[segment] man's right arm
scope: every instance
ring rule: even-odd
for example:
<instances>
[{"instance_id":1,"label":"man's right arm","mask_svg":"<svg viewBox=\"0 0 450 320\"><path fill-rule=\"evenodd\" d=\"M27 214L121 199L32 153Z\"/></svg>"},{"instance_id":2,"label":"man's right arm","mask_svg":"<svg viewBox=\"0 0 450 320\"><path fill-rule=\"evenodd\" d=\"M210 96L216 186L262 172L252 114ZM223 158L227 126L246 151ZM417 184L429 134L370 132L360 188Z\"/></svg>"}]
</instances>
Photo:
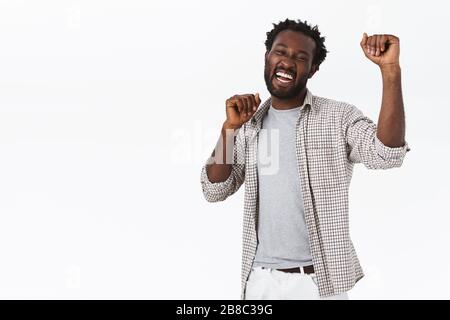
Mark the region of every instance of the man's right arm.
<instances>
[{"instance_id":1,"label":"man's right arm","mask_svg":"<svg viewBox=\"0 0 450 320\"><path fill-rule=\"evenodd\" d=\"M206 169L209 180L214 183L226 181L229 177L232 171L232 167L234 160L234 154L233 150L236 142L236 134L239 132L239 128L235 129L230 126L225 122L222 127L220 136L216 146L211 155L214 160L215 161L211 164L206 165Z\"/></svg>"},{"instance_id":2,"label":"man's right arm","mask_svg":"<svg viewBox=\"0 0 450 320\"><path fill-rule=\"evenodd\" d=\"M205 199L210 202L222 201L237 191L244 181L245 175L245 155L246 151L245 140L245 131L242 127L252 116L256 110L260 102L258 93L256 96L250 95L234 96L227 100L226 107L227 118L222 126L220 136L214 150L202 168L201 177L202 188Z\"/></svg>"}]
</instances>

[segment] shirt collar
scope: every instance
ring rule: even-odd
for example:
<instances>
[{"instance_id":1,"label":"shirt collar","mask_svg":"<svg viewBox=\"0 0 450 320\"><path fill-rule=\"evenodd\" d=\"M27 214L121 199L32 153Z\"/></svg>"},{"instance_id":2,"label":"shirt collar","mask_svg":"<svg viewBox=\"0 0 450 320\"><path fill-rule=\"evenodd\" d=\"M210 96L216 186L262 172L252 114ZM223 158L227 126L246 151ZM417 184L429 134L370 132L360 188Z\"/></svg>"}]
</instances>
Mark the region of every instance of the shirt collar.
<instances>
[{"instance_id":1,"label":"shirt collar","mask_svg":"<svg viewBox=\"0 0 450 320\"><path fill-rule=\"evenodd\" d=\"M250 120L252 125L257 128L261 128L261 123L262 119L269 109L271 105L271 98L268 98L258 109ZM313 97L310 91L307 88L307 90L303 105L301 106L300 110L304 109L302 108L308 106L314 108L312 109L316 109L319 107L313 103Z\"/></svg>"}]
</instances>

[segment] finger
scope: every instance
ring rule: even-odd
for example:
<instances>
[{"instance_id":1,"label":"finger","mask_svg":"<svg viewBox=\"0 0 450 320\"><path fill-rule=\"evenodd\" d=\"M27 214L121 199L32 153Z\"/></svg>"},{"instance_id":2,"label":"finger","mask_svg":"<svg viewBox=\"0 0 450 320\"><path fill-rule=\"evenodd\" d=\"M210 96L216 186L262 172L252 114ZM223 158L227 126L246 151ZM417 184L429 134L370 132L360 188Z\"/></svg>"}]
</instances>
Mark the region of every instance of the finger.
<instances>
[{"instance_id":1,"label":"finger","mask_svg":"<svg viewBox=\"0 0 450 320\"><path fill-rule=\"evenodd\" d=\"M367 42L368 37L367 33L364 32L363 35L363 37L360 44L363 49L365 49Z\"/></svg>"},{"instance_id":2,"label":"finger","mask_svg":"<svg viewBox=\"0 0 450 320\"><path fill-rule=\"evenodd\" d=\"M252 111L256 111L257 107L256 98L255 100L255 95L251 94L250 96L252 103Z\"/></svg>"},{"instance_id":3,"label":"finger","mask_svg":"<svg viewBox=\"0 0 450 320\"><path fill-rule=\"evenodd\" d=\"M252 112L256 112L257 108L258 108L258 104L257 99L255 94L251 94L250 96L252 101Z\"/></svg>"},{"instance_id":4,"label":"finger","mask_svg":"<svg viewBox=\"0 0 450 320\"><path fill-rule=\"evenodd\" d=\"M257 109L261 102L261 100L259 96L259 93L255 93L257 94L253 94L249 96L252 98L253 107L252 112L256 112Z\"/></svg>"},{"instance_id":5,"label":"finger","mask_svg":"<svg viewBox=\"0 0 450 320\"><path fill-rule=\"evenodd\" d=\"M365 48L367 55L370 55L370 41L371 37L369 36L368 36L365 43Z\"/></svg>"},{"instance_id":6,"label":"finger","mask_svg":"<svg viewBox=\"0 0 450 320\"><path fill-rule=\"evenodd\" d=\"M251 112L252 106L249 100L247 95L246 94L243 98L244 102L245 100L246 108L246 116L250 116L249 115Z\"/></svg>"},{"instance_id":7,"label":"finger","mask_svg":"<svg viewBox=\"0 0 450 320\"><path fill-rule=\"evenodd\" d=\"M254 105L253 108L255 111L258 109L259 104L258 100L260 101L262 100L259 100L259 93L255 94L252 94L253 101L256 103Z\"/></svg>"},{"instance_id":8,"label":"finger","mask_svg":"<svg viewBox=\"0 0 450 320\"><path fill-rule=\"evenodd\" d=\"M376 36L371 36L369 39L369 45L370 49L369 50L371 55L374 55L375 54L376 42Z\"/></svg>"},{"instance_id":9,"label":"finger","mask_svg":"<svg viewBox=\"0 0 450 320\"><path fill-rule=\"evenodd\" d=\"M231 103L231 99L226 99L226 107L231 107L232 106Z\"/></svg>"},{"instance_id":10,"label":"finger","mask_svg":"<svg viewBox=\"0 0 450 320\"><path fill-rule=\"evenodd\" d=\"M230 105L239 111L240 114L242 107L241 105L236 102L238 102L237 97L236 95L231 98L230 99Z\"/></svg>"},{"instance_id":11,"label":"finger","mask_svg":"<svg viewBox=\"0 0 450 320\"><path fill-rule=\"evenodd\" d=\"M246 103L247 107L247 116L250 116L252 114L253 106L253 102L251 101L251 97L248 95L247 95L243 97Z\"/></svg>"},{"instance_id":12,"label":"finger","mask_svg":"<svg viewBox=\"0 0 450 320\"><path fill-rule=\"evenodd\" d=\"M381 35L377 35L376 40L376 52L375 54L376 56L380 56L381 52Z\"/></svg>"},{"instance_id":13,"label":"finger","mask_svg":"<svg viewBox=\"0 0 450 320\"><path fill-rule=\"evenodd\" d=\"M251 103L251 110L250 110L252 113L256 111L256 100L254 95L252 94L250 94L249 97L249 99Z\"/></svg>"},{"instance_id":14,"label":"finger","mask_svg":"<svg viewBox=\"0 0 450 320\"><path fill-rule=\"evenodd\" d=\"M232 97L226 100L226 106L228 107L232 107L232 108L236 106L235 104L234 97Z\"/></svg>"},{"instance_id":15,"label":"finger","mask_svg":"<svg viewBox=\"0 0 450 320\"><path fill-rule=\"evenodd\" d=\"M244 105L240 99L236 99L235 102L238 107L239 113L239 115L242 115L244 111Z\"/></svg>"},{"instance_id":16,"label":"finger","mask_svg":"<svg viewBox=\"0 0 450 320\"><path fill-rule=\"evenodd\" d=\"M369 38L366 32L365 34L364 32L363 37L363 38L360 43L362 49L365 56L369 58L369 54L368 39Z\"/></svg>"},{"instance_id":17,"label":"finger","mask_svg":"<svg viewBox=\"0 0 450 320\"><path fill-rule=\"evenodd\" d=\"M381 38L381 49L380 47L381 52L384 52L386 49L387 38L386 35L382 35Z\"/></svg>"},{"instance_id":18,"label":"finger","mask_svg":"<svg viewBox=\"0 0 450 320\"><path fill-rule=\"evenodd\" d=\"M254 95L250 94L248 97L250 107L249 110L252 115L256 110L256 102L254 98Z\"/></svg>"},{"instance_id":19,"label":"finger","mask_svg":"<svg viewBox=\"0 0 450 320\"><path fill-rule=\"evenodd\" d=\"M260 96L259 98L259 93L257 93L255 95L255 99L257 104L257 108L260 104L261 102Z\"/></svg>"},{"instance_id":20,"label":"finger","mask_svg":"<svg viewBox=\"0 0 450 320\"><path fill-rule=\"evenodd\" d=\"M245 97L246 96L241 96L241 101L243 102L244 108L244 116L246 117L248 116L249 108L247 101Z\"/></svg>"},{"instance_id":21,"label":"finger","mask_svg":"<svg viewBox=\"0 0 450 320\"><path fill-rule=\"evenodd\" d=\"M369 36L367 40L366 49L367 47L368 55L371 56L371 42L373 37L371 36Z\"/></svg>"}]
</instances>

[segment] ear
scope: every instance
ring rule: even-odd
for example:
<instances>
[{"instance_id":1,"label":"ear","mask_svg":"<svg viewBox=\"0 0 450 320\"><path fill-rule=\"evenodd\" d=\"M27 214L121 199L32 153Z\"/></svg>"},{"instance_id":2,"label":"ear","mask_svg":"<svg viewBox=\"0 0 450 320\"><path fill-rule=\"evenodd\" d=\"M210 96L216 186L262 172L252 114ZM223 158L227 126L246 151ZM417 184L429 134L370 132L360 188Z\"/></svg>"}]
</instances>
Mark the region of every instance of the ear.
<instances>
[{"instance_id":1,"label":"ear","mask_svg":"<svg viewBox=\"0 0 450 320\"><path fill-rule=\"evenodd\" d=\"M266 51L265 56L265 60L267 60L269 52L270 51Z\"/></svg>"},{"instance_id":2,"label":"ear","mask_svg":"<svg viewBox=\"0 0 450 320\"><path fill-rule=\"evenodd\" d=\"M310 71L308 75L309 80L311 77L312 79L312 77L319 69L318 65L314 64L311 67Z\"/></svg>"}]
</instances>

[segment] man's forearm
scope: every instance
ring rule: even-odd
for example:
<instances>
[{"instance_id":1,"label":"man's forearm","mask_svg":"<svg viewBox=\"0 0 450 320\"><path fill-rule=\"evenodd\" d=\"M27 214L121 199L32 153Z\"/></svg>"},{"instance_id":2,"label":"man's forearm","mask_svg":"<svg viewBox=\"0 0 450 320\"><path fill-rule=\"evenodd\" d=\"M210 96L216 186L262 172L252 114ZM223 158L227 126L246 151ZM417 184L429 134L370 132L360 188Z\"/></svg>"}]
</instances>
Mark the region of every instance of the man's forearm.
<instances>
[{"instance_id":1,"label":"man's forearm","mask_svg":"<svg viewBox=\"0 0 450 320\"><path fill-rule=\"evenodd\" d=\"M215 160L213 164L208 164L206 168L208 179L213 183L226 181L229 177L231 173L232 169L233 157L233 150L235 141L235 137L238 129L233 129L228 126L225 122L222 127L220 136L217 144L214 150L211 155Z\"/></svg>"},{"instance_id":2,"label":"man's forearm","mask_svg":"<svg viewBox=\"0 0 450 320\"><path fill-rule=\"evenodd\" d=\"M380 66L380 68L382 73L383 85L382 103L377 126L377 137L382 143L389 147L400 147L405 145L405 119L401 83L401 70L399 65Z\"/></svg>"}]
</instances>

